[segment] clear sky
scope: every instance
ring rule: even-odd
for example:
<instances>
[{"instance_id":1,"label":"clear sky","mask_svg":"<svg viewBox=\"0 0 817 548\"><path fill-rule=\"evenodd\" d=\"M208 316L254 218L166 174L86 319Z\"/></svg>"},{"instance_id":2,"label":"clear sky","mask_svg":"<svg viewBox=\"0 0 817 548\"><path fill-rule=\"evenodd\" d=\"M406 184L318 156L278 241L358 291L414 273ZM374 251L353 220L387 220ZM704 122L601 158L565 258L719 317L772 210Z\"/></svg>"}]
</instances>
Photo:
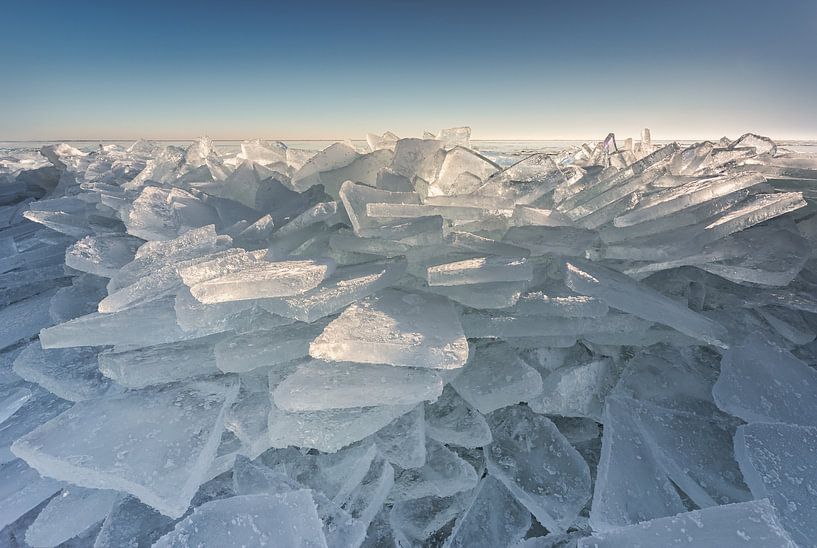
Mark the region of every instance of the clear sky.
<instances>
[{"instance_id":1,"label":"clear sky","mask_svg":"<svg viewBox=\"0 0 817 548\"><path fill-rule=\"evenodd\" d=\"M817 139L817 0L555 1L368 0L364 1L130 0L0 0L0 140L113 139L149 138L188 139L205 133L216 139L264 137L285 139L362 138L366 132L392 131L407 136L442 127L471 125L476 139L560 139L602 137L610 130L621 136L636 135L640 127L651 126L654 138L707 138L753 131L779 138Z\"/></svg>"}]
</instances>

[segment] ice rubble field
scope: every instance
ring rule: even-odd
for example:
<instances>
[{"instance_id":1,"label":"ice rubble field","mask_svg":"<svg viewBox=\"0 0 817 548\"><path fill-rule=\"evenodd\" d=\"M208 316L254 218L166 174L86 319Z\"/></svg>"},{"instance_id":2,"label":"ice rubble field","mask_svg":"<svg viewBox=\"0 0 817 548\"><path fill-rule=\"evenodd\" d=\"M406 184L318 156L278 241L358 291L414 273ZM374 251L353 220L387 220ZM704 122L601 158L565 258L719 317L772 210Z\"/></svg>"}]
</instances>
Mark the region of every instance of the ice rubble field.
<instances>
[{"instance_id":1,"label":"ice rubble field","mask_svg":"<svg viewBox=\"0 0 817 548\"><path fill-rule=\"evenodd\" d=\"M527 156L504 168L471 149L467 127L418 140L369 135L367 151L339 142L314 155L276 142L247 141L238 154L220 154L206 138L185 149L140 141L127 148L110 145L88 154L64 144L0 156L0 526L1 546L168 546L383 547L387 546L516 547L817 546L817 263L811 257L817 237L817 157L785 150L760 135L682 146L612 141Z\"/></svg>"}]
</instances>

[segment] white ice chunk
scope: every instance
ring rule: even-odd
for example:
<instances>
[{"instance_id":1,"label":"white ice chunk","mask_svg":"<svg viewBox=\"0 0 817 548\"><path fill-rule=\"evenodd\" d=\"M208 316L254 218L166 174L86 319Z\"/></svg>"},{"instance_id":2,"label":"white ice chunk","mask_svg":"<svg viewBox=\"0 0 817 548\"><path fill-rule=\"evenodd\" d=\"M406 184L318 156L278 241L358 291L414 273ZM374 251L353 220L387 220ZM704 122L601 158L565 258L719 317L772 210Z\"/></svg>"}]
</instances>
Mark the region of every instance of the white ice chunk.
<instances>
[{"instance_id":1,"label":"white ice chunk","mask_svg":"<svg viewBox=\"0 0 817 548\"><path fill-rule=\"evenodd\" d=\"M332 321L310 347L310 356L327 360L352 361L364 363L384 363L401 366L441 369L454 369L464 366L468 356L468 347L453 304L443 297L404 292L388 289L351 305L336 319Z\"/></svg>"},{"instance_id":2,"label":"white ice chunk","mask_svg":"<svg viewBox=\"0 0 817 548\"><path fill-rule=\"evenodd\" d=\"M242 270L193 285L190 289L191 294L199 301L206 304L218 303L230 301L291 296L303 293L316 287L334 271L335 265L331 259L319 260L295 260L274 262Z\"/></svg>"},{"instance_id":3,"label":"white ice chunk","mask_svg":"<svg viewBox=\"0 0 817 548\"><path fill-rule=\"evenodd\" d=\"M211 382L132 391L120 397L82 402L18 440L11 448L15 453L44 474L90 488L120 490L134 495L171 518L183 515L215 456L222 433L224 412L235 398L238 390L237 384L229 382Z\"/></svg>"}]
</instances>

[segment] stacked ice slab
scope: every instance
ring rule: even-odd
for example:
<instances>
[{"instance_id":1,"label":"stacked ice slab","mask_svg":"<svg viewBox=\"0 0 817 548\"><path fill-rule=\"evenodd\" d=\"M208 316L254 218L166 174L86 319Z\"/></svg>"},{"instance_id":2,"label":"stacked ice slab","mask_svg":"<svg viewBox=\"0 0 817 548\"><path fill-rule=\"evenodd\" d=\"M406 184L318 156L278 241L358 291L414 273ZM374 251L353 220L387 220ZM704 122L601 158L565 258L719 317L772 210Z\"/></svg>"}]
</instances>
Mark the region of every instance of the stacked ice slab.
<instances>
[{"instance_id":1,"label":"stacked ice slab","mask_svg":"<svg viewBox=\"0 0 817 548\"><path fill-rule=\"evenodd\" d=\"M817 236L817 157L788 151L759 135L690 144L652 144L648 134L618 150L614 138L556 152L487 157L471 147L469 128L455 128L419 139L369 135L366 147L340 142L314 153L267 141L246 141L239 152L221 153L206 137L185 148L142 142L84 152L66 145L3 152L0 170L0 546L82 546L517 547L816 546L817 535L817 264L811 256Z\"/></svg>"}]
</instances>

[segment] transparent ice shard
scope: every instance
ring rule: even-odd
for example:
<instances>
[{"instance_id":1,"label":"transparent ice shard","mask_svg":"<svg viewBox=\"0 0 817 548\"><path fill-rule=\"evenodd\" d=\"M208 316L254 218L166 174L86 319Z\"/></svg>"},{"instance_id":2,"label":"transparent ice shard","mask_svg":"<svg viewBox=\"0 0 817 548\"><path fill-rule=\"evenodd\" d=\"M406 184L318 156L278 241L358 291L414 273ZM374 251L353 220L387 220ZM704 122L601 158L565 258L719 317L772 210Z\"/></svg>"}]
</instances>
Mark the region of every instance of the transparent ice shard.
<instances>
[{"instance_id":1,"label":"transparent ice shard","mask_svg":"<svg viewBox=\"0 0 817 548\"><path fill-rule=\"evenodd\" d=\"M94 543L94 548L119 548L126 546L139 548L152 546L154 542L173 528L174 520L162 514L149 506L142 503L136 498L131 496L124 496L117 501L105 519Z\"/></svg>"},{"instance_id":2,"label":"transparent ice shard","mask_svg":"<svg viewBox=\"0 0 817 548\"><path fill-rule=\"evenodd\" d=\"M244 495L208 502L195 509L192 514L177 524L174 530L158 540L153 546L159 548L164 547L209 545L274 546L294 546L314 548L327 548L326 542L313 498L308 489L277 494Z\"/></svg>"},{"instance_id":3,"label":"transparent ice shard","mask_svg":"<svg viewBox=\"0 0 817 548\"><path fill-rule=\"evenodd\" d=\"M430 182L435 179L445 156L443 148L444 142L432 139L420 139L408 138L398 140L395 146L392 168L395 172L413 181L416 177Z\"/></svg>"},{"instance_id":4,"label":"transparent ice shard","mask_svg":"<svg viewBox=\"0 0 817 548\"><path fill-rule=\"evenodd\" d=\"M708 508L652 520L610 531L597 533L578 541L578 548L611 548L623 546L638 546L646 548L657 548L667 546L725 546L767 548L796 548L792 538L781 525L782 521L766 499Z\"/></svg>"},{"instance_id":5,"label":"transparent ice shard","mask_svg":"<svg viewBox=\"0 0 817 548\"><path fill-rule=\"evenodd\" d=\"M482 413L486 414L503 407L526 401L538 395L542 389L542 380L538 372L527 364L504 342L475 345L473 351L473 356L460 375L450 382L460 396Z\"/></svg>"},{"instance_id":6,"label":"transparent ice shard","mask_svg":"<svg viewBox=\"0 0 817 548\"><path fill-rule=\"evenodd\" d=\"M429 496L446 497L465 491L473 489L477 484L479 478L471 465L445 446L432 440L427 443L426 464L422 467L407 469L402 469L396 472L393 486L390 496L391 501L412 500Z\"/></svg>"},{"instance_id":7,"label":"transparent ice shard","mask_svg":"<svg viewBox=\"0 0 817 548\"><path fill-rule=\"evenodd\" d=\"M263 367L268 367L309 356L309 344L322 332L325 326L324 322L307 324L300 321L292 324L274 328L269 330L263 329L223 339L215 343L215 357L217 366L221 371L242 373Z\"/></svg>"},{"instance_id":8,"label":"transparent ice shard","mask_svg":"<svg viewBox=\"0 0 817 548\"><path fill-rule=\"evenodd\" d=\"M14 371L24 379L38 384L63 399L74 401L80 401L103 396L110 387L110 382L102 376L98 368L97 349L89 347L83 347L64 349L43 350L38 340L28 345L14 362Z\"/></svg>"},{"instance_id":9,"label":"transparent ice shard","mask_svg":"<svg viewBox=\"0 0 817 548\"><path fill-rule=\"evenodd\" d=\"M413 406L392 406L364 407L292 413L285 412L272 405L269 417L269 430L272 447L284 448L293 445L299 447L308 447L331 453L353 443L361 440L383 428L398 417L410 411Z\"/></svg>"},{"instance_id":10,"label":"transparent ice shard","mask_svg":"<svg viewBox=\"0 0 817 548\"><path fill-rule=\"evenodd\" d=\"M505 282L519 282L530 281L533 276L533 267L524 257L511 258L505 257L480 257L428 267L426 276L430 286L443 286L462 285L480 283Z\"/></svg>"},{"instance_id":11,"label":"transparent ice shard","mask_svg":"<svg viewBox=\"0 0 817 548\"><path fill-rule=\"evenodd\" d=\"M482 545L489 546L510 546L524 537L531 524L530 512L516 500L501 482L489 475L481 481L471 502L464 514L458 519L451 534L444 544L445 548L463 548Z\"/></svg>"},{"instance_id":12,"label":"transparent ice shard","mask_svg":"<svg viewBox=\"0 0 817 548\"><path fill-rule=\"evenodd\" d=\"M11 383L0 386L0 425L17 412L33 395L32 391L22 383Z\"/></svg>"},{"instance_id":13,"label":"transparent ice shard","mask_svg":"<svg viewBox=\"0 0 817 548\"><path fill-rule=\"evenodd\" d=\"M435 402L426 404L426 431L429 437L441 443L456 445L470 448L481 447L490 443L492 438L489 426L484 417L464 400L457 393L451 386L446 386L440 398Z\"/></svg>"},{"instance_id":14,"label":"transparent ice shard","mask_svg":"<svg viewBox=\"0 0 817 548\"><path fill-rule=\"evenodd\" d=\"M400 366L440 369L454 369L464 366L468 356L468 347L453 305L443 297L404 292L388 289L353 304L327 326L324 331L310 346L310 356L327 360L345 360L366 363L385 363Z\"/></svg>"},{"instance_id":15,"label":"transparent ice shard","mask_svg":"<svg viewBox=\"0 0 817 548\"><path fill-rule=\"evenodd\" d=\"M123 266L133 260L137 247L143 243L140 239L124 235L106 235L104 236L88 236L78 241L66 250L65 259L66 265L77 270L105 277L111 277Z\"/></svg>"},{"instance_id":16,"label":"transparent ice shard","mask_svg":"<svg viewBox=\"0 0 817 548\"><path fill-rule=\"evenodd\" d=\"M720 375L712 390L715 401L719 408L748 422L779 422L812 426L817 426L817 402L813 397L817 392L817 371L785 350L762 340L748 339L724 353L721 363Z\"/></svg>"},{"instance_id":17,"label":"transparent ice shard","mask_svg":"<svg viewBox=\"0 0 817 548\"><path fill-rule=\"evenodd\" d=\"M309 360L299 366L295 373L286 378L273 392L275 405L282 410L294 412L353 408L386 405L412 405L427 400L434 400L442 393L443 382L440 376L427 368L409 368L342 362L326 362L319 360Z\"/></svg>"},{"instance_id":18,"label":"transparent ice shard","mask_svg":"<svg viewBox=\"0 0 817 548\"><path fill-rule=\"evenodd\" d=\"M539 153L527 157L490 177L476 192L478 195L496 196L512 200L516 203L524 205L534 205L544 196L566 182L565 176L548 154Z\"/></svg>"},{"instance_id":19,"label":"transparent ice shard","mask_svg":"<svg viewBox=\"0 0 817 548\"><path fill-rule=\"evenodd\" d=\"M149 346L197 338L210 333L204 332L185 332L177 325L173 299L162 299L157 301L152 301L136 307L110 314L92 313L41 331L40 340L44 349L83 346L118 345Z\"/></svg>"},{"instance_id":20,"label":"transparent ice shard","mask_svg":"<svg viewBox=\"0 0 817 548\"><path fill-rule=\"evenodd\" d=\"M571 289L579 293L596 297L613 307L640 317L646 320L664 324L690 336L720 347L726 347L726 332L723 327L654 290L644 286L624 275L603 267L585 262L567 263L566 282Z\"/></svg>"},{"instance_id":21,"label":"transparent ice shard","mask_svg":"<svg viewBox=\"0 0 817 548\"><path fill-rule=\"evenodd\" d=\"M144 188L139 196L132 204L127 217L124 221L129 234L147 240L168 240L176 238L188 230L205 226L217 222L218 217L215 211L195 196L179 188L165 189L157 187L149 186Z\"/></svg>"},{"instance_id":22,"label":"transparent ice shard","mask_svg":"<svg viewBox=\"0 0 817 548\"><path fill-rule=\"evenodd\" d=\"M503 241L529 250L532 256L551 255L573 257L584 257L587 251L593 249L598 239L598 235L593 231L581 228L565 226L515 226L510 228L504 236Z\"/></svg>"},{"instance_id":23,"label":"transparent ice shard","mask_svg":"<svg viewBox=\"0 0 817 548\"><path fill-rule=\"evenodd\" d=\"M347 180L340 188L340 198L348 215L355 233L359 236L369 236L371 231L377 229L380 225L389 223L390 217L386 215L386 219L373 217L368 211L368 204L397 204L399 208L403 204L419 204L419 196L412 192L392 192L381 190L361 184L357 184ZM427 212L411 216L420 216L427 215Z\"/></svg>"},{"instance_id":24,"label":"transparent ice shard","mask_svg":"<svg viewBox=\"0 0 817 548\"><path fill-rule=\"evenodd\" d=\"M5 348L23 340L33 337L41 330L54 324L50 314L50 302L57 290L50 290L16 302L0 309L0 349Z\"/></svg>"},{"instance_id":25,"label":"transparent ice shard","mask_svg":"<svg viewBox=\"0 0 817 548\"><path fill-rule=\"evenodd\" d=\"M223 381L147 389L130 392L120 397L82 402L16 441L12 449L20 457L46 475L66 479L78 485L91 488L120 490L134 495L166 515L177 517L183 515L215 456L222 433L224 412L235 398L238 388L236 383ZM95 433L91 438L84 434L90 431ZM78 454L85 456L80 460L73 458Z\"/></svg>"},{"instance_id":26,"label":"transparent ice shard","mask_svg":"<svg viewBox=\"0 0 817 548\"><path fill-rule=\"evenodd\" d=\"M335 264L330 258L320 260L284 261L269 263L222 276L195 284L190 289L191 294L202 303L209 304L231 301L292 296L303 293L316 287L334 271Z\"/></svg>"},{"instance_id":27,"label":"transparent ice shard","mask_svg":"<svg viewBox=\"0 0 817 548\"><path fill-rule=\"evenodd\" d=\"M429 539L468 508L473 497L473 491L465 491L449 497L436 497L432 496L398 502L394 504L389 514L389 522L399 542L407 544L420 544Z\"/></svg>"},{"instance_id":28,"label":"transparent ice shard","mask_svg":"<svg viewBox=\"0 0 817 548\"><path fill-rule=\"evenodd\" d=\"M761 175L756 173L747 173L731 177L725 177L695 181L678 187L665 190L642 200L637 208L631 212L617 218L614 223L617 227L625 227L662 217L711 200L730 194L739 190L752 187L765 182L765 178Z\"/></svg>"},{"instance_id":29,"label":"transparent ice shard","mask_svg":"<svg viewBox=\"0 0 817 548\"><path fill-rule=\"evenodd\" d=\"M550 531L563 531L571 524L590 497L591 482L589 469L584 459L570 444L553 423L543 416L534 414L524 406L515 406L496 411L488 416L494 441L484 448L487 468L490 475L500 480L511 493Z\"/></svg>"},{"instance_id":30,"label":"transparent ice shard","mask_svg":"<svg viewBox=\"0 0 817 548\"><path fill-rule=\"evenodd\" d=\"M285 298L264 300L260 304L271 313L305 322L313 322L321 318L338 312L348 305L397 282L405 271L405 261L395 260L396 261L374 262L337 268L334 274L317 287L300 295Z\"/></svg>"},{"instance_id":31,"label":"transparent ice shard","mask_svg":"<svg viewBox=\"0 0 817 548\"><path fill-rule=\"evenodd\" d=\"M739 427L735 439L735 455L748 485L756 498L767 497L776 510L783 527L791 534L791 538L801 547L813 543L817 510L814 493L817 489L815 463L817 428L779 423L753 423Z\"/></svg>"},{"instance_id":32,"label":"transparent ice shard","mask_svg":"<svg viewBox=\"0 0 817 548\"><path fill-rule=\"evenodd\" d=\"M602 359L583 364L561 367L544 377L541 394L529 400L528 404L533 411L541 414L592 418L600 423L605 397L615 383L615 373L613 363L607 359Z\"/></svg>"},{"instance_id":33,"label":"transparent ice shard","mask_svg":"<svg viewBox=\"0 0 817 548\"><path fill-rule=\"evenodd\" d=\"M420 404L412 411L398 418L375 434L372 438L381 454L391 463L402 468L416 468L424 465L426 461L426 426L424 405Z\"/></svg>"},{"instance_id":34,"label":"transparent ice shard","mask_svg":"<svg viewBox=\"0 0 817 548\"><path fill-rule=\"evenodd\" d=\"M436 179L431 187L433 194L441 194L446 195L471 193L479 187L483 181L499 170L498 165L476 152L467 148L457 146L447 151ZM465 173L469 173L476 176L474 180L476 184L472 186L462 185L460 176Z\"/></svg>"},{"instance_id":35,"label":"transparent ice shard","mask_svg":"<svg viewBox=\"0 0 817 548\"><path fill-rule=\"evenodd\" d=\"M106 518L120 494L115 491L88 489L81 487L72 486L65 489L50 501L27 530L25 537L28 544L34 547L47 547L56 546L80 534Z\"/></svg>"},{"instance_id":36,"label":"transparent ice shard","mask_svg":"<svg viewBox=\"0 0 817 548\"><path fill-rule=\"evenodd\" d=\"M627 398L607 397L603 420L604 428L601 453L595 483L590 515L590 524L594 531L605 531L640 522L685 512L686 508L674 486L664 473L645 440L639 426L635 421Z\"/></svg>"},{"instance_id":37,"label":"transparent ice shard","mask_svg":"<svg viewBox=\"0 0 817 548\"><path fill-rule=\"evenodd\" d=\"M461 315L461 320L466 336L470 338L498 338L547 337L554 340L564 337L575 337L597 334L637 334L644 333L653 324L632 314L609 314L598 318L568 317L538 317L504 314L504 309L496 313L470 312ZM540 346L552 346L543 342Z\"/></svg>"},{"instance_id":38,"label":"transparent ice shard","mask_svg":"<svg viewBox=\"0 0 817 548\"><path fill-rule=\"evenodd\" d=\"M118 384L128 388L134 389L186 380L198 377L212 376L221 372L216 366L214 347L223 336L217 334L190 340L136 348L116 348L101 352L98 356L99 370L107 377L114 380Z\"/></svg>"},{"instance_id":39,"label":"transparent ice shard","mask_svg":"<svg viewBox=\"0 0 817 548\"><path fill-rule=\"evenodd\" d=\"M0 465L0 527L5 527L39 505L61 489L64 484L51 478L43 477L35 470L31 468L22 460L17 459Z\"/></svg>"}]
</instances>

